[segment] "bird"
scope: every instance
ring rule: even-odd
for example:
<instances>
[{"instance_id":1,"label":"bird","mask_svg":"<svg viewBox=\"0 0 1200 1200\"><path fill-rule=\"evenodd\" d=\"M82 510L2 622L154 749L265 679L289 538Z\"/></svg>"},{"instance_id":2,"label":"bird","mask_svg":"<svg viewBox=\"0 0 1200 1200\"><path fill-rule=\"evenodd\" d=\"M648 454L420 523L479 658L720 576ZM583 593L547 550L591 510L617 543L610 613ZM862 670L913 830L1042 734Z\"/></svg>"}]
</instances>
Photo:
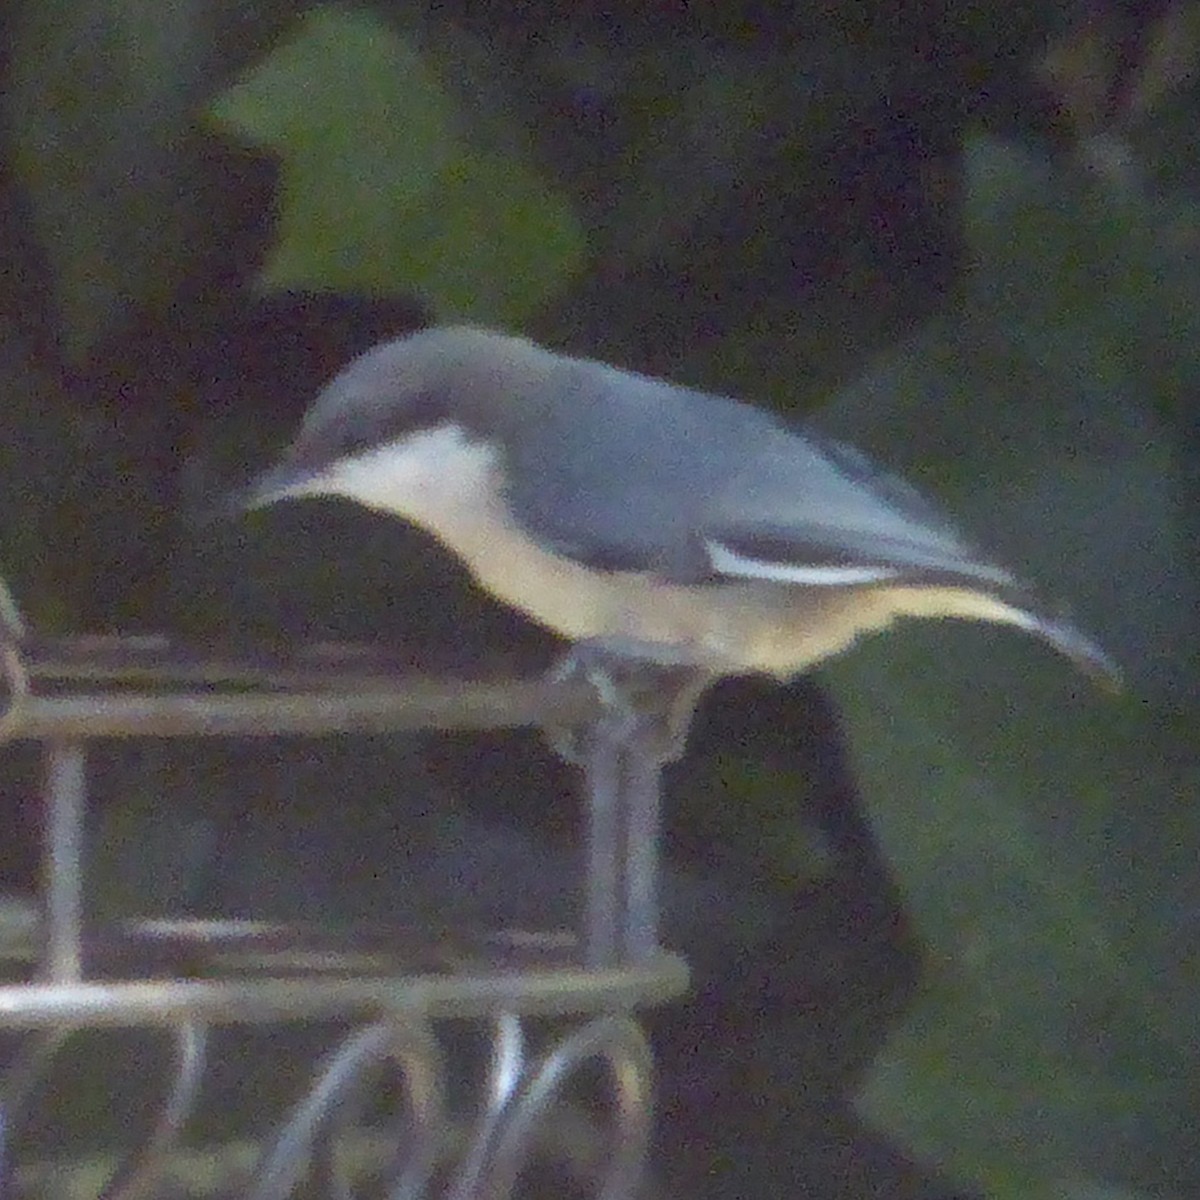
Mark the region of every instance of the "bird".
<instances>
[{"instance_id":1,"label":"bird","mask_svg":"<svg viewBox=\"0 0 1200 1200\"><path fill-rule=\"evenodd\" d=\"M423 528L459 559L484 591L577 646L597 648L618 660L696 672L708 679L754 674L789 680L902 619L961 619L1009 625L1040 638L1092 676L1115 679L1117 668L1099 645L1043 603L1031 587L976 546L935 503L846 444L747 403L547 348L522 336L465 325L433 326L378 345L350 361L317 395L284 457L239 492L238 507L251 509L304 497L343 497Z\"/></svg>"}]
</instances>

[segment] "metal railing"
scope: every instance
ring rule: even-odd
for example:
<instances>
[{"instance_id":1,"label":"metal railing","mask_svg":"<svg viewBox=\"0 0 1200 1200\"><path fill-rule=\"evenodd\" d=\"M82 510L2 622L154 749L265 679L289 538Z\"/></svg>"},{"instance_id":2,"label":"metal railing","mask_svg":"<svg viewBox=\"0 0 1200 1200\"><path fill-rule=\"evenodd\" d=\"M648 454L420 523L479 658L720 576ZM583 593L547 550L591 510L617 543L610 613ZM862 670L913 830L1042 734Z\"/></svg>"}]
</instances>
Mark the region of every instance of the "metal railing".
<instances>
[{"instance_id":1,"label":"metal railing","mask_svg":"<svg viewBox=\"0 0 1200 1200\"><path fill-rule=\"evenodd\" d=\"M607 721L587 681L462 681L400 677L384 666L334 667L310 654L283 661L225 662L182 656L157 639L38 642L22 634L0 645L7 687L0 739L44 745L44 881L33 921L0 944L0 1031L22 1037L0 1080L0 1198L42 1194L38 1170L15 1162L13 1149L35 1093L82 1032L102 1027L158 1030L170 1048L170 1070L155 1084L164 1099L94 1193L111 1200L161 1196L184 1154L180 1146L210 1067L211 1034L217 1027L332 1020L344 1023L303 1095L257 1153L216 1194L267 1200L298 1194L333 1198L355 1196L364 1168L345 1148L366 1140L376 1147L370 1172L379 1193L397 1200L507 1198L530 1161L564 1154L584 1193L617 1200L641 1194L651 1125L652 1059L634 1012L677 996L687 985L686 965L658 948L656 928L657 793L664 753L634 729ZM553 932L490 930L426 936L411 930L340 930L264 922L149 919L99 926L90 920L83 868L89 746L98 739L247 736L280 737L430 729L490 729L533 725L579 730L588 822L586 926L576 938ZM452 1111L439 1022L468 1017L492 1031L484 1088L465 1113ZM383 1141L360 1121L370 1084L382 1075L400 1081L404 1113ZM600 1065L608 1101L581 1124L561 1102L573 1080Z\"/></svg>"}]
</instances>

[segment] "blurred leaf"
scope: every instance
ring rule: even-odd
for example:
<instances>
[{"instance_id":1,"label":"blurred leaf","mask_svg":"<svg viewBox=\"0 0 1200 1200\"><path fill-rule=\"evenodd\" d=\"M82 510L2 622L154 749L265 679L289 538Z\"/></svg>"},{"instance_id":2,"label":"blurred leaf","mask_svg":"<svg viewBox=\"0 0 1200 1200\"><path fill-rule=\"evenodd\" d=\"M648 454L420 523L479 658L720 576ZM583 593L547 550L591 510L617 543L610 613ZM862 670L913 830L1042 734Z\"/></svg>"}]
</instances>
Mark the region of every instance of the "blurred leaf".
<instances>
[{"instance_id":1,"label":"blurred leaf","mask_svg":"<svg viewBox=\"0 0 1200 1200\"><path fill-rule=\"evenodd\" d=\"M19 6L13 33L5 113L16 170L31 198L37 234L54 268L67 348L78 353L86 349L128 309L165 303L204 253L213 218L190 186L185 148L196 104L218 67L218 53L249 54L270 35L270 20L238 13L236 50L226 51L209 6L194 0L40 0Z\"/></svg>"},{"instance_id":2,"label":"blurred leaf","mask_svg":"<svg viewBox=\"0 0 1200 1200\"><path fill-rule=\"evenodd\" d=\"M866 1114L929 1160L1002 1200L1120 1194L1113 1184L1169 1197L1196 1194L1200 1172L1194 1153L1195 1080L1200 1074L1200 899L1200 748L1196 741L1196 567L1194 523L1170 401L1192 405L1200 385L1200 277L1179 250L1200 228L1200 214L1187 196L1143 194L1056 167L998 143L976 142L970 153L969 233L977 264L959 311L937 321L834 401L821 423L926 476L991 528L1007 559L1082 605L1134 682L1119 700L1096 693L1046 650L1016 633L947 623L903 627L857 649L824 672L844 712L864 797L931 957L927 993L877 1062L859 1097Z\"/></svg>"},{"instance_id":3,"label":"blurred leaf","mask_svg":"<svg viewBox=\"0 0 1200 1200\"><path fill-rule=\"evenodd\" d=\"M316 10L301 25L293 36L210 105L212 115L258 145L277 151L287 164L283 185L280 239L267 274L286 276L314 262L330 267L339 278L328 281L331 286L353 281L355 272L385 273L389 265L375 243L386 236L396 210L420 200L453 154L454 110L416 53L376 20L363 13Z\"/></svg>"},{"instance_id":4,"label":"blurred leaf","mask_svg":"<svg viewBox=\"0 0 1200 1200\"><path fill-rule=\"evenodd\" d=\"M510 161L482 150L463 150L440 174L426 204L415 205L393 231L395 264L390 274L418 283L422 292L432 297L441 313L506 324L516 323L557 289L581 260L582 236L568 207L533 175Z\"/></svg>"},{"instance_id":5,"label":"blurred leaf","mask_svg":"<svg viewBox=\"0 0 1200 1200\"><path fill-rule=\"evenodd\" d=\"M1131 367L1151 375L1160 364L1161 331L1169 330L1176 345L1175 358L1186 355L1194 380L1200 381L1200 201L1182 191L1156 193L1140 188L1115 186L1112 181L1089 173L1058 170L1015 147L979 137L967 145L967 236L975 267L969 294L979 314L1043 343L1045 358L1055 358L1053 342L1080 332L1090 340L1089 351L1109 358L1126 357Z\"/></svg>"},{"instance_id":6,"label":"blurred leaf","mask_svg":"<svg viewBox=\"0 0 1200 1200\"><path fill-rule=\"evenodd\" d=\"M1148 1193L1111 1186L1087 1180L1071 1180L1052 1190L1050 1200L1150 1200Z\"/></svg>"},{"instance_id":7,"label":"blurred leaf","mask_svg":"<svg viewBox=\"0 0 1200 1200\"><path fill-rule=\"evenodd\" d=\"M756 878L769 880L782 891L793 892L829 874L836 861L836 850L827 834L812 820L800 815L808 812L814 781L807 774L735 755L721 755L696 802L687 808L688 839L703 847L710 869L724 862L741 862L741 870Z\"/></svg>"},{"instance_id":8,"label":"blurred leaf","mask_svg":"<svg viewBox=\"0 0 1200 1200\"><path fill-rule=\"evenodd\" d=\"M877 1062L859 1100L867 1114L925 1157L1003 1197L1027 1197L1081 1167L1106 1176L1173 1143L1200 1070L1200 958L1180 959L1164 876L1173 877L1200 845L1200 813L1170 813L1179 800L1200 791L1196 762L1143 761L1155 744L1169 744L1136 697L1118 703L1075 690L1064 669L1008 636L964 666L961 642L981 640L973 630L904 630L862 648L827 672L847 716L857 769L880 837L932 956L927 994ZM990 669L995 658L1019 660L1022 685L1015 694ZM1135 842L1129 812L1165 822Z\"/></svg>"},{"instance_id":9,"label":"blurred leaf","mask_svg":"<svg viewBox=\"0 0 1200 1200\"><path fill-rule=\"evenodd\" d=\"M450 97L416 52L389 27L369 15L328 8L309 13L292 38L211 106L217 121L279 154L283 165L280 238L262 275L267 287L353 288L380 291L415 290L432 301L439 314L512 324L561 286L583 257L583 237L567 205L515 155L501 156L471 142Z\"/></svg>"}]
</instances>

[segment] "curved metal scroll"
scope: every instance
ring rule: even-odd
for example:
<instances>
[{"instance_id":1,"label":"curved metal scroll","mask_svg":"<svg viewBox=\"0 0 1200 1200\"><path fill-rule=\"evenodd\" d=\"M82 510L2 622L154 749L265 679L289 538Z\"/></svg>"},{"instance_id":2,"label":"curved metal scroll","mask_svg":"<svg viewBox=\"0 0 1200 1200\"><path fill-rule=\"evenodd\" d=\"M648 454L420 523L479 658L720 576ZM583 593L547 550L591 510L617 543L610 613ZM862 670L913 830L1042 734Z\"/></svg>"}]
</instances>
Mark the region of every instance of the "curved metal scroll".
<instances>
[{"instance_id":1,"label":"curved metal scroll","mask_svg":"<svg viewBox=\"0 0 1200 1200\"><path fill-rule=\"evenodd\" d=\"M399 1069L406 1103L397 1131L386 1139L391 1159L378 1174L389 1200L509 1200L523 1172L540 1160L562 1161L603 1200L625 1200L636 1195L645 1173L651 1125L652 1060L648 1042L630 1017L603 1016L563 1035L534 1059L526 1061L526 1037L520 1016L505 1013L496 1019L485 1094L467 1133L465 1149L451 1161L453 1126L446 1114L446 1080L442 1054L427 1022L406 1016L384 1019L352 1032L318 1065L311 1086L261 1154L251 1176L237 1187L243 1200L288 1200L307 1181L310 1193L326 1200L352 1200L361 1186L362 1167L351 1171L337 1152L340 1140L358 1127L367 1090L389 1063ZM207 1062L208 1030L190 1021L174 1029L174 1062L167 1097L148 1132L116 1167L98 1200L146 1200L160 1194L183 1130L195 1112ZM32 1099L65 1046L84 1030L36 1034L5 1080L4 1131L6 1143L30 1111ZM582 1068L599 1059L607 1068L611 1090L611 1120L589 1125L586 1139L555 1140L563 1128L563 1094ZM0 1163L0 1181L15 1183L11 1162ZM446 1181L436 1192L432 1183L440 1168Z\"/></svg>"},{"instance_id":2,"label":"curved metal scroll","mask_svg":"<svg viewBox=\"0 0 1200 1200\"><path fill-rule=\"evenodd\" d=\"M401 1138L399 1174L390 1194L396 1200L419 1200L439 1159L444 1108L443 1075L437 1044L425 1023L385 1020L353 1033L327 1060L309 1094L301 1101L293 1115L265 1151L245 1200L285 1200L294 1190L312 1156L318 1134L347 1104L360 1097L366 1074L391 1059L402 1068L411 1118L407 1138ZM352 1194L349 1183L339 1177L336 1168L331 1173L332 1200Z\"/></svg>"},{"instance_id":3,"label":"curved metal scroll","mask_svg":"<svg viewBox=\"0 0 1200 1200\"><path fill-rule=\"evenodd\" d=\"M97 1200L140 1200L153 1196L183 1130L196 1108L205 1069L208 1034L206 1028L190 1021L174 1027L154 1030L155 1034L173 1039L174 1065L165 1100L160 1106L147 1106L152 1123L146 1136L137 1140L116 1168ZM61 1052L85 1029L78 1027L34 1034L3 1078L4 1143L11 1148L14 1136L30 1112L36 1094ZM10 1180L13 1166L6 1158L0 1161L0 1183Z\"/></svg>"},{"instance_id":4,"label":"curved metal scroll","mask_svg":"<svg viewBox=\"0 0 1200 1200\"><path fill-rule=\"evenodd\" d=\"M145 1143L133 1149L118 1167L98 1200L141 1200L155 1196L157 1185L169 1164L170 1156L195 1108L202 1084L209 1041L207 1028L192 1022L185 1022L175 1027L175 1065L174 1078L166 1101Z\"/></svg>"},{"instance_id":5,"label":"curved metal scroll","mask_svg":"<svg viewBox=\"0 0 1200 1200\"><path fill-rule=\"evenodd\" d=\"M607 1063L614 1088L615 1122L609 1146L609 1160L598 1195L601 1200L621 1200L636 1195L645 1170L652 1119L651 1084L653 1067L650 1047L640 1027L628 1017L601 1016L570 1034L544 1056L523 1086L504 1119L483 1178L487 1181L475 1194L482 1200L507 1200L536 1148L535 1140L552 1107L576 1072L584 1065L598 1058Z\"/></svg>"},{"instance_id":6,"label":"curved metal scroll","mask_svg":"<svg viewBox=\"0 0 1200 1200\"><path fill-rule=\"evenodd\" d=\"M533 1062L525 1062L525 1036L519 1017L507 1013L496 1020L485 1097L468 1137L465 1153L440 1194L447 1200L509 1200L523 1172L541 1156L554 1154L553 1135L564 1091L581 1069L597 1059L607 1065L613 1094L613 1126L601 1140L606 1153L598 1164L592 1158L573 1164L579 1174L594 1175L599 1200L624 1200L637 1195L646 1167L652 1117L652 1056L641 1028L629 1017L601 1016L562 1037ZM450 1147L444 1113L445 1087L436 1045L427 1027L384 1021L352 1034L325 1062L311 1090L267 1150L246 1195L247 1200L287 1200L308 1169L317 1169L316 1194L331 1200L349 1200L355 1194L353 1181L341 1170L335 1153L320 1161L318 1137L326 1134L330 1144L354 1126L368 1075L390 1058L403 1067L410 1118L397 1141L396 1159L385 1172L387 1200L421 1200L432 1195L431 1180Z\"/></svg>"},{"instance_id":7,"label":"curved metal scroll","mask_svg":"<svg viewBox=\"0 0 1200 1200\"><path fill-rule=\"evenodd\" d=\"M171 1069L140 1115L145 1127L100 1189L99 1200L153 1200L176 1167L182 1133L196 1112L209 1059L209 1026L343 1020L339 1044L318 1064L310 1086L237 1186L238 1200L285 1200L302 1188L324 1200L352 1200L368 1160L350 1165L351 1134L370 1136L370 1170L390 1200L509 1200L527 1168L549 1157L568 1166L602 1200L630 1200L644 1177L651 1125L652 1058L645 1036L629 1013L677 995L687 984L686 964L658 949L656 883L660 773L681 744L676 734L703 681L688 674L620 678L625 706L597 714L595 703L564 704L540 687L405 683L363 692L354 678L311 693L30 693L48 666L23 662L24 630L0 580L0 738L30 737L46 744L45 881L29 947L6 960L29 968L21 980L0 979L0 1028L29 1038L0 1080L0 1200L15 1200L13 1142L61 1051L87 1028L155 1029L171 1038ZM587 926L580 941L564 945L511 931L430 939L423 930L414 946L396 930L332 932L252 922L150 921L113 929L86 926L82 865L88 746L95 738L295 734L548 723L548 714L574 727L591 813ZM456 1018L491 1020L493 1036L484 1094L466 1122L447 1116L447 1078L431 1022ZM384 1143L365 1119L370 1087L389 1066L400 1073L404 1109ZM584 1118L582 1107L561 1104L583 1069L598 1063L605 1069L611 1097L606 1117ZM526 1018L573 1022L535 1057L528 1054ZM463 697L483 687L487 705Z\"/></svg>"}]
</instances>

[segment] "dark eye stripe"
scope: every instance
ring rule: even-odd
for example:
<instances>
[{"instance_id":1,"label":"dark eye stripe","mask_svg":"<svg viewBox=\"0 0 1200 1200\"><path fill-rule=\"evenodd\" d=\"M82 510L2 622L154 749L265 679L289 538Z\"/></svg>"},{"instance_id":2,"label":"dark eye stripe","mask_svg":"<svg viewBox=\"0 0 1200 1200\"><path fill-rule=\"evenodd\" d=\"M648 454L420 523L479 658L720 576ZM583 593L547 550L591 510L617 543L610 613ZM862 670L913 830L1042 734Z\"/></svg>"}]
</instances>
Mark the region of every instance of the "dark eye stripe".
<instances>
[{"instance_id":1,"label":"dark eye stripe","mask_svg":"<svg viewBox=\"0 0 1200 1200\"><path fill-rule=\"evenodd\" d=\"M395 408L353 397L339 397L336 409L302 432L292 452L292 462L317 470L341 458L358 456L417 431L437 426L446 419L446 404L436 392L415 393L406 404Z\"/></svg>"}]
</instances>

